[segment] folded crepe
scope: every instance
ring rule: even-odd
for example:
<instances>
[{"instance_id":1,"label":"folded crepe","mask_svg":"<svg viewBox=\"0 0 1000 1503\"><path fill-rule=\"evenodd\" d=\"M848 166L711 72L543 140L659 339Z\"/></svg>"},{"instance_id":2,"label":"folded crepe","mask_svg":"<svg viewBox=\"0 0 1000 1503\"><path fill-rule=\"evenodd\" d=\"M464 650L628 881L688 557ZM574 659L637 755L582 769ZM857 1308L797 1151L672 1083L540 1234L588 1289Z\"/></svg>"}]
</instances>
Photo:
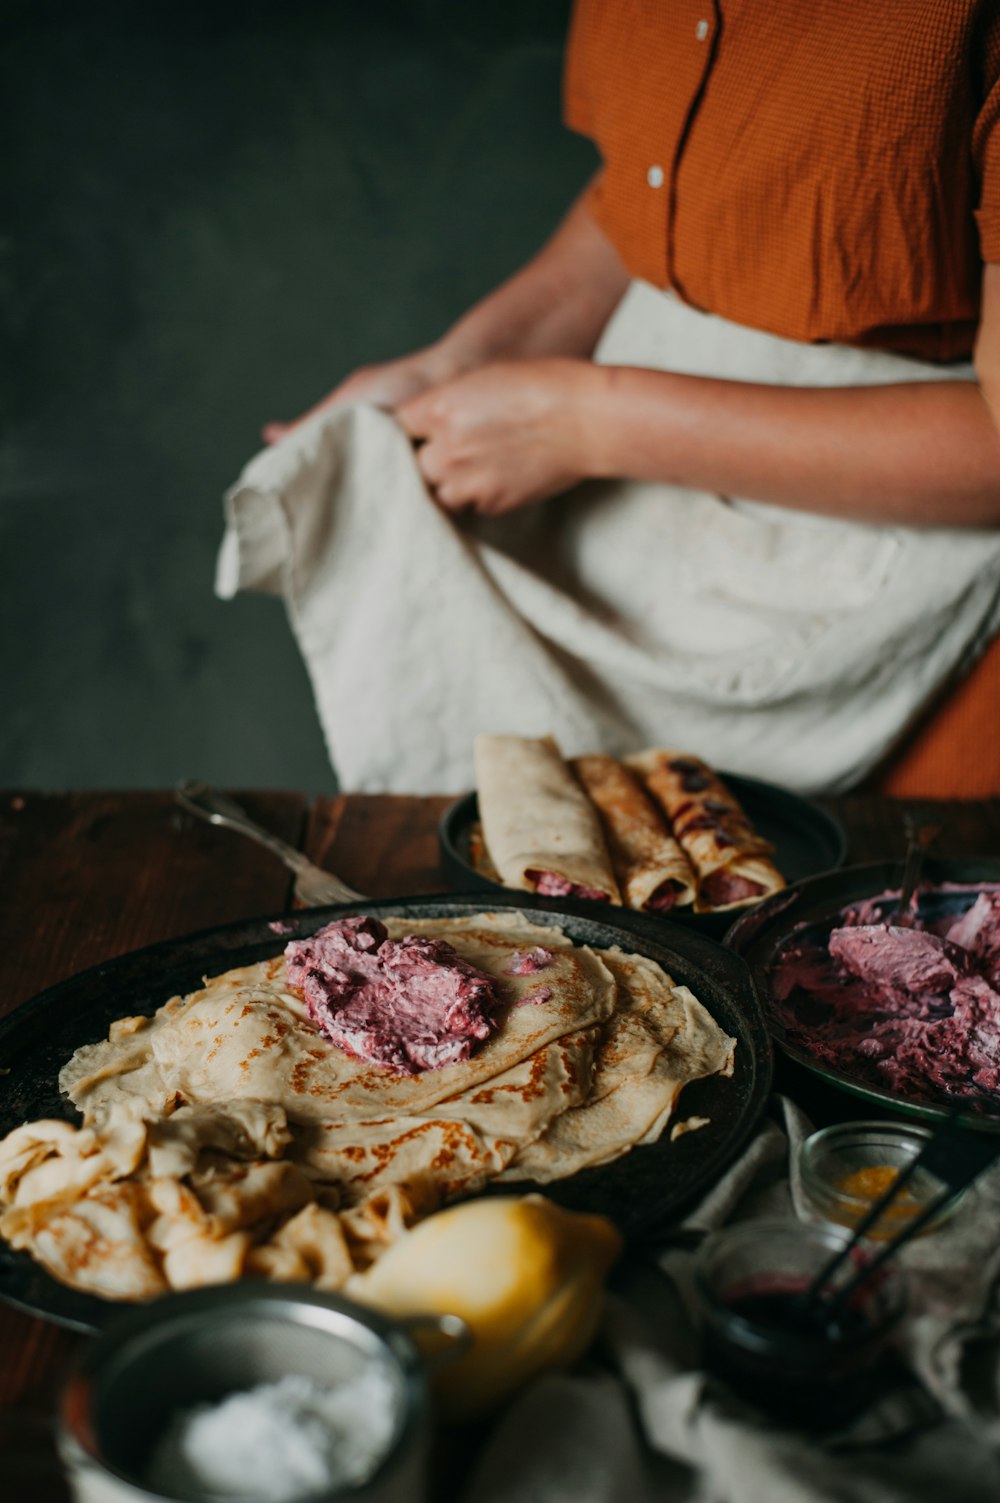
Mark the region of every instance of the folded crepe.
<instances>
[{"instance_id":1,"label":"folded crepe","mask_svg":"<svg viewBox=\"0 0 1000 1503\"><path fill-rule=\"evenodd\" d=\"M689 859L633 773L614 757L596 754L571 759L570 767L601 817L613 866L625 902L630 908L659 912L690 905L696 900L697 880Z\"/></svg>"},{"instance_id":2,"label":"folded crepe","mask_svg":"<svg viewBox=\"0 0 1000 1503\"><path fill-rule=\"evenodd\" d=\"M774 847L756 832L734 795L709 766L692 755L657 747L627 758L627 765L640 774L647 789L665 813L674 834L690 860L699 881L695 912L723 911L755 902L786 884L770 857Z\"/></svg>"},{"instance_id":3,"label":"folded crepe","mask_svg":"<svg viewBox=\"0 0 1000 1503\"><path fill-rule=\"evenodd\" d=\"M501 1168L519 1140L535 1135L590 1086L591 1058L586 1031L612 1014L617 983L597 952L574 944L557 928L532 924L520 914L506 912L440 919L386 919L390 937L447 938L462 960L498 979L504 1000L498 1030L467 1060L411 1076L399 1076L328 1043L308 1015L300 993L287 980L283 956L225 972L194 993L165 1003L142 1031L143 1057L112 1039L80 1048L60 1073L60 1087L103 1140L123 1115L150 1123L173 1115L177 1097L193 1108L224 1102L244 1120L249 1102L280 1107L293 1139L284 1156L338 1185L350 1201L419 1172L440 1180L447 1193L473 1188ZM518 957L544 957L518 969Z\"/></svg>"},{"instance_id":4,"label":"folded crepe","mask_svg":"<svg viewBox=\"0 0 1000 1503\"><path fill-rule=\"evenodd\" d=\"M614 948L603 955L618 983L619 997L615 1012L601 1025L592 1083L587 1099L557 1116L539 1137L522 1147L500 1176L501 1181L529 1180L541 1185L617 1158L637 1145L656 1141L673 1112L684 1084L713 1074L732 1075L736 1040L725 1033L687 987L678 984L652 960Z\"/></svg>"},{"instance_id":5,"label":"folded crepe","mask_svg":"<svg viewBox=\"0 0 1000 1503\"><path fill-rule=\"evenodd\" d=\"M476 738L474 752L479 808L485 842L491 859L505 885L546 895L597 899L620 905L621 899L598 814L564 762L552 737L526 738L508 735L482 734Z\"/></svg>"}]
</instances>

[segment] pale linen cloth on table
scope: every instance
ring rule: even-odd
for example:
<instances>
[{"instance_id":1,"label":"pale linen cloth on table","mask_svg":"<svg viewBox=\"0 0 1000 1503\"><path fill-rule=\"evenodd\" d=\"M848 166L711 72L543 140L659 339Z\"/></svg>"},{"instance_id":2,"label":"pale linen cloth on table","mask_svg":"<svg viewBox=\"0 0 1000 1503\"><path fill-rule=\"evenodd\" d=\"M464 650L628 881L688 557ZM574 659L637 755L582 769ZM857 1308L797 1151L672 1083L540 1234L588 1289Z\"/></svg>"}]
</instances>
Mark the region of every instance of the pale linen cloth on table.
<instances>
[{"instance_id":1,"label":"pale linen cloth on table","mask_svg":"<svg viewBox=\"0 0 1000 1503\"><path fill-rule=\"evenodd\" d=\"M981 1503L1000 1497L1000 1170L990 1170L971 1190L951 1223L903 1250L912 1311L898 1342L915 1378L899 1385L843 1432L821 1439L782 1429L709 1382L701 1368L690 1295L691 1252L665 1250L657 1258L663 1275L634 1273L611 1296L597 1356L575 1374L546 1376L529 1387L499 1419L463 1495L461 1503L905 1503ZM810 1126L792 1103L776 1097L773 1115L749 1149L684 1225L703 1229L753 1217L789 1216L804 1209L794 1170L797 1148Z\"/></svg>"},{"instance_id":2,"label":"pale linen cloth on table","mask_svg":"<svg viewBox=\"0 0 1000 1503\"><path fill-rule=\"evenodd\" d=\"M682 746L723 767L809 793L850 787L876 763L952 671L973 657L1000 625L1000 533L857 525L696 491L630 482L591 483L555 500L488 523L449 519L428 498L407 439L390 415L362 405L319 414L251 462L225 498L227 528L218 562L216 592L224 598L250 588L282 595L313 686L330 757L344 787L361 791L451 792L473 784L472 741L479 730L556 736L565 755L604 749L618 754L652 744ZM971 376L971 366L945 368L845 346L797 344L703 314L644 284L635 283L606 329L597 359L749 381L806 386L868 385Z\"/></svg>"}]
</instances>

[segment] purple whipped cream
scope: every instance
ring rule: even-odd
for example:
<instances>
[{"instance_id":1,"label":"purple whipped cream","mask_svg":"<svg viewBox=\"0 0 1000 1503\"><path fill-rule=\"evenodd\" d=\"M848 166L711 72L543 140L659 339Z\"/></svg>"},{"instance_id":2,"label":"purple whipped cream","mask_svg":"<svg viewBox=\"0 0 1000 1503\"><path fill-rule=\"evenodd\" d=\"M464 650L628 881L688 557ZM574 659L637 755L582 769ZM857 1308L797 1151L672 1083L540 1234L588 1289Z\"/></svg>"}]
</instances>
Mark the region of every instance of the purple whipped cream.
<instances>
[{"instance_id":1,"label":"purple whipped cream","mask_svg":"<svg viewBox=\"0 0 1000 1503\"><path fill-rule=\"evenodd\" d=\"M553 872L531 870L526 873L528 880L534 883L535 891L542 896L567 897L598 901L610 901L610 892L575 883Z\"/></svg>"},{"instance_id":2,"label":"purple whipped cream","mask_svg":"<svg viewBox=\"0 0 1000 1503\"><path fill-rule=\"evenodd\" d=\"M553 952L540 945L527 950L514 952L504 970L506 974L514 976L528 976L536 974L551 965L554 959Z\"/></svg>"},{"instance_id":3,"label":"purple whipped cream","mask_svg":"<svg viewBox=\"0 0 1000 1503\"><path fill-rule=\"evenodd\" d=\"M461 958L447 941L413 936L391 940L384 925L374 917L362 916L332 922L310 937L290 942L284 950L288 981L302 990L311 1017L326 1038L347 1052L401 1075L413 1075L468 1059L477 1043L489 1037L496 1027L494 1011L500 1001L495 980Z\"/></svg>"},{"instance_id":4,"label":"purple whipped cream","mask_svg":"<svg viewBox=\"0 0 1000 1503\"><path fill-rule=\"evenodd\" d=\"M770 969L771 986L786 1039L831 1068L920 1100L951 1097L1000 1096L1000 887L968 889L968 905L934 920L917 915L910 926L900 927L884 920L893 914L892 893L843 909L836 926L822 933L813 925L799 925L776 954ZM963 890L953 886L929 891L958 897ZM929 909L926 890L921 893L921 907Z\"/></svg>"}]
</instances>

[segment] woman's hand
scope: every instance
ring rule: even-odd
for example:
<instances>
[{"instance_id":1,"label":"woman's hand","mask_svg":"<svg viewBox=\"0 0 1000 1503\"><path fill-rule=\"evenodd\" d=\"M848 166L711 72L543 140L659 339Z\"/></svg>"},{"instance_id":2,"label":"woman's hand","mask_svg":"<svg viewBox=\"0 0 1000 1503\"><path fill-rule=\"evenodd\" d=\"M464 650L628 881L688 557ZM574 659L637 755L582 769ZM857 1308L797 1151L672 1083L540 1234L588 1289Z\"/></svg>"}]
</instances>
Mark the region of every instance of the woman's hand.
<instances>
[{"instance_id":1,"label":"woman's hand","mask_svg":"<svg viewBox=\"0 0 1000 1503\"><path fill-rule=\"evenodd\" d=\"M265 441L273 444L304 419L332 406L361 400L392 411L463 373L476 371L495 361L570 357L569 363L589 357L612 311L626 290L629 278L610 243L592 218L583 192L547 244L523 269L481 300L434 343L403 358L361 368L350 375L316 406L292 422L269 422L262 431Z\"/></svg>"},{"instance_id":2,"label":"woman's hand","mask_svg":"<svg viewBox=\"0 0 1000 1503\"><path fill-rule=\"evenodd\" d=\"M261 432L266 443L273 444L298 425L319 412L335 406L362 400L389 411L455 373L457 367L439 346L430 346L404 357L362 367L354 371L316 405L294 420L268 423Z\"/></svg>"},{"instance_id":3,"label":"woman's hand","mask_svg":"<svg viewBox=\"0 0 1000 1503\"><path fill-rule=\"evenodd\" d=\"M409 399L396 409L396 417L417 447L417 462L437 503L450 512L467 508L492 517L561 492L591 474L587 415L600 375L599 368L584 360L558 358L493 363L459 376Z\"/></svg>"}]
</instances>

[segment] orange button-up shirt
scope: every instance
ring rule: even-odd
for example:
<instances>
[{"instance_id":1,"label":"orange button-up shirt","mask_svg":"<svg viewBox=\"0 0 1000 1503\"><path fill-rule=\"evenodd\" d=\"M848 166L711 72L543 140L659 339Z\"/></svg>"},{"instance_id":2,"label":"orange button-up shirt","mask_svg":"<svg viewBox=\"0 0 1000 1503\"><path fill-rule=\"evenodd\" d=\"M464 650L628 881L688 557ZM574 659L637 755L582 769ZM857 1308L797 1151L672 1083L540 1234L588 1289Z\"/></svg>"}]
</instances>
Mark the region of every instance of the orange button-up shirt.
<instances>
[{"instance_id":1,"label":"orange button-up shirt","mask_svg":"<svg viewBox=\"0 0 1000 1503\"><path fill-rule=\"evenodd\" d=\"M995 0L650 0L576 0L565 64L566 123L596 141L605 165L591 192L591 209L632 275L673 291L699 309L792 339L869 345L940 361L969 357L978 320L983 261L1000 261L1000 6Z\"/></svg>"}]
</instances>

